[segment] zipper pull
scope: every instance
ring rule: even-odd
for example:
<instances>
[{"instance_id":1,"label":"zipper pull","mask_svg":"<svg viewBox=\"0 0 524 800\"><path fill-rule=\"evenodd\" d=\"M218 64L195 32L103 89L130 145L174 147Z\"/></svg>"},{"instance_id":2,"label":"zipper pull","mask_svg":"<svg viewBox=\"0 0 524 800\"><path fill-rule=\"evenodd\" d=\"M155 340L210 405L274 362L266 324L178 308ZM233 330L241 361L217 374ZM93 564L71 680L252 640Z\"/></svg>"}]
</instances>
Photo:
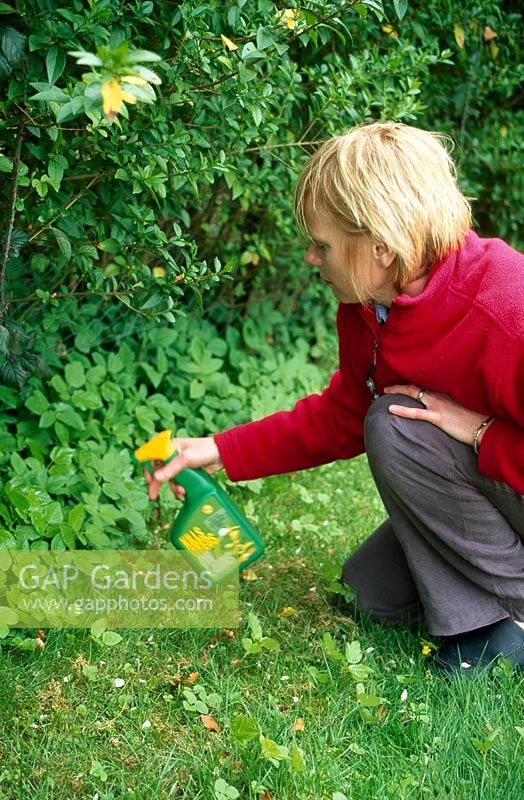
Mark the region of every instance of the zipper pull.
<instances>
[{"instance_id":1,"label":"zipper pull","mask_svg":"<svg viewBox=\"0 0 524 800\"><path fill-rule=\"evenodd\" d=\"M372 395L373 401L377 400L380 396L376 390L376 386L374 380L374 374L377 362L378 347L379 343L377 338L375 338L373 346L372 360L370 366L368 376L365 382Z\"/></svg>"}]
</instances>

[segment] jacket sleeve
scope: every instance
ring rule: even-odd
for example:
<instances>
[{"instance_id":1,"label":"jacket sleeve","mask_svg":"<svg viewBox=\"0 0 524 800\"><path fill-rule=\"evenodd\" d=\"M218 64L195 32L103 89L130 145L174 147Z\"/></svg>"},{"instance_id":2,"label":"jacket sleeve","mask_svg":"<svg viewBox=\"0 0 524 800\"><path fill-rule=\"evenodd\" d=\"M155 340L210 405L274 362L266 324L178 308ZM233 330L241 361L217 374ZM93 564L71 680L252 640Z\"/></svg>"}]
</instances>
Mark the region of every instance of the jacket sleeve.
<instances>
[{"instance_id":1,"label":"jacket sleeve","mask_svg":"<svg viewBox=\"0 0 524 800\"><path fill-rule=\"evenodd\" d=\"M501 409L501 416L496 418L485 432L479 449L478 468L481 473L497 481L506 483L519 493L524 495L524 337L519 337L513 347L513 352L499 360L504 365L497 388L496 403Z\"/></svg>"},{"instance_id":2,"label":"jacket sleeve","mask_svg":"<svg viewBox=\"0 0 524 800\"><path fill-rule=\"evenodd\" d=\"M363 421L372 397L364 382L357 378L354 371L355 354L341 329L340 312L338 318L340 368L334 373L328 386L321 394L313 394L299 400L292 410L277 412L260 420L237 426L213 436L218 448L229 478L234 481L251 479L309 468L335 460L350 458L364 452Z\"/></svg>"}]
</instances>

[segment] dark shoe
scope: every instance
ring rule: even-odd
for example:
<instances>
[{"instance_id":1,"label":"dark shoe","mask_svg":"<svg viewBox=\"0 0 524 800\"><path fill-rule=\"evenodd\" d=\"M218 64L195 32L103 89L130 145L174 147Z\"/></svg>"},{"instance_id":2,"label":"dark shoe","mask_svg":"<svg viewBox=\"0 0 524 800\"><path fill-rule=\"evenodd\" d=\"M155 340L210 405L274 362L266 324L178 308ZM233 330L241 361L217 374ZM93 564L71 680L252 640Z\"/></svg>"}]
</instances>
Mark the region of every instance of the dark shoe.
<instances>
[{"instance_id":1,"label":"dark shoe","mask_svg":"<svg viewBox=\"0 0 524 800\"><path fill-rule=\"evenodd\" d=\"M459 673L467 675L471 675L476 668L482 669L493 665L497 658L501 657L507 660L511 666L524 669L524 630L508 617L488 626L464 633L444 645L439 649L435 662L437 669L442 673Z\"/></svg>"}]
</instances>

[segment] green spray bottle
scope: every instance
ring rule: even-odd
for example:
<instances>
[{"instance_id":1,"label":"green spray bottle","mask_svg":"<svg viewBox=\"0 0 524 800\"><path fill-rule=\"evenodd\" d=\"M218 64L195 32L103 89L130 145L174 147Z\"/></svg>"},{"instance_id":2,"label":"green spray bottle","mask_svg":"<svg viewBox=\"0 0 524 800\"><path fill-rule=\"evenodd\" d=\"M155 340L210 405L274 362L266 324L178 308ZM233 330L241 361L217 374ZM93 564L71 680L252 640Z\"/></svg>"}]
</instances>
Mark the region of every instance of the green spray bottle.
<instances>
[{"instance_id":1,"label":"green spray bottle","mask_svg":"<svg viewBox=\"0 0 524 800\"><path fill-rule=\"evenodd\" d=\"M209 579L216 584L220 584L251 564L264 552L264 545L258 533L215 480L202 469L185 468L176 475L176 482L186 490L184 505L173 522L170 534L171 541L176 548L184 551L189 562L196 568L209 573ZM143 463L153 475L151 461L158 460L166 463L178 454L171 441L171 430L165 430L137 449L134 454L135 461Z\"/></svg>"}]
</instances>

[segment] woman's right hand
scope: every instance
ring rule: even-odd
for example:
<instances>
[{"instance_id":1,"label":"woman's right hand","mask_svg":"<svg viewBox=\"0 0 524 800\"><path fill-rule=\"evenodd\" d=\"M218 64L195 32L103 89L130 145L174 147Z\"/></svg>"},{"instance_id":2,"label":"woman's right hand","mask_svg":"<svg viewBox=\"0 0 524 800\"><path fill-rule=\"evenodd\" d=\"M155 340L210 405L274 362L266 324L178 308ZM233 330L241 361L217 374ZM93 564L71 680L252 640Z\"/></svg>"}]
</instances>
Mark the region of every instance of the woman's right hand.
<instances>
[{"instance_id":1,"label":"woman's right hand","mask_svg":"<svg viewBox=\"0 0 524 800\"><path fill-rule=\"evenodd\" d=\"M205 438L174 438L170 441L179 454L166 464L156 461L152 462L155 471L152 477L147 469L145 475L149 488L149 496L152 501L157 499L161 483L169 481L172 490L179 499L183 499L186 491L172 479L184 468L201 468L209 474L211 474L224 467L217 447L212 436Z\"/></svg>"}]
</instances>

